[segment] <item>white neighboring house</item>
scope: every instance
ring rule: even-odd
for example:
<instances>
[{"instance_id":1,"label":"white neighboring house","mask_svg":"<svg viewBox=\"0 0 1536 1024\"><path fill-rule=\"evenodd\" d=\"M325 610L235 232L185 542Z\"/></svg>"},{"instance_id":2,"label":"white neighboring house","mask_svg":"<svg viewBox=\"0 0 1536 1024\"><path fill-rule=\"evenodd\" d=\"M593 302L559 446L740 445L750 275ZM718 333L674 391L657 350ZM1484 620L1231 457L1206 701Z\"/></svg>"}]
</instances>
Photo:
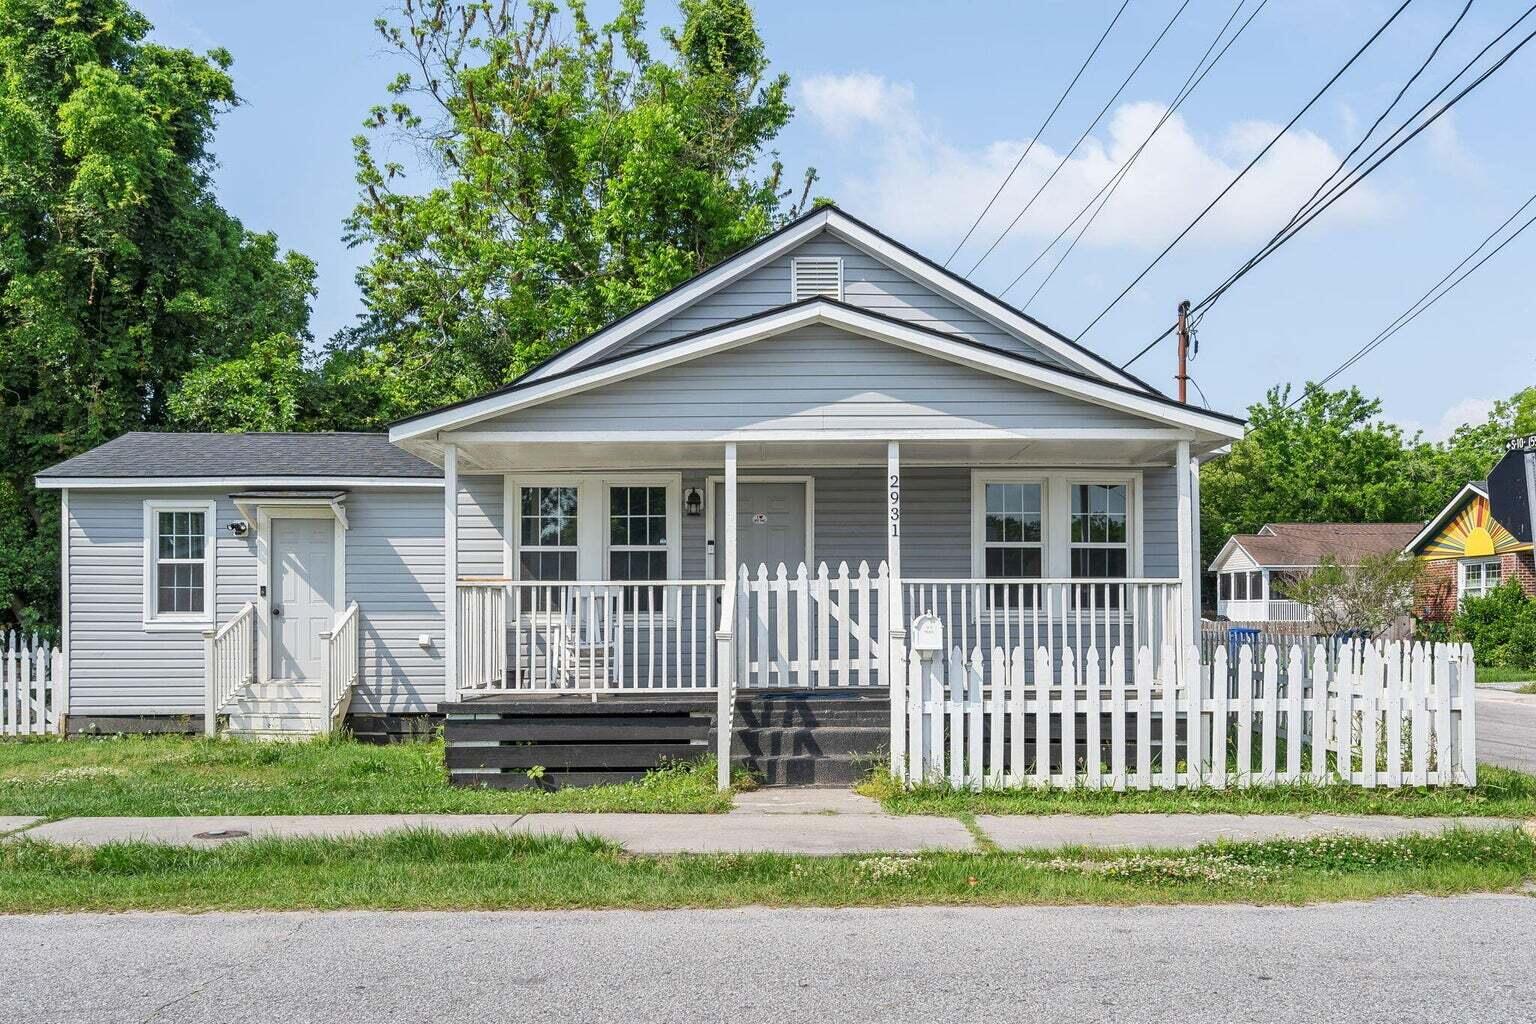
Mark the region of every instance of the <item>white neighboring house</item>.
<instances>
[{"instance_id":1,"label":"white neighboring house","mask_svg":"<svg viewBox=\"0 0 1536 1024\"><path fill-rule=\"evenodd\" d=\"M1270 523L1256 533L1232 535L1206 570L1216 576L1216 607L1218 616L1236 623L1261 627L1283 624L1306 624L1312 622L1312 608L1284 596L1284 583L1316 568L1329 558L1344 566L1358 565L1362 558L1397 553L1420 531L1422 523Z\"/></svg>"}]
</instances>

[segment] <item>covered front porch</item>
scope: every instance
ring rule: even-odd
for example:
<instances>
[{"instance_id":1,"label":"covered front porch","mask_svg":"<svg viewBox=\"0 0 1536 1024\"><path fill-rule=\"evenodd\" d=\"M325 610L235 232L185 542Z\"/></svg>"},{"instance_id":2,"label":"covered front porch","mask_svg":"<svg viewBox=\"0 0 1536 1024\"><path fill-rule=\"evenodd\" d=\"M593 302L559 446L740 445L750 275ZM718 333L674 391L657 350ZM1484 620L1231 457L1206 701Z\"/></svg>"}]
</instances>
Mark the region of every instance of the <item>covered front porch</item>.
<instances>
[{"instance_id":1,"label":"covered front porch","mask_svg":"<svg viewBox=\"0 0 1536 1024\"><path fill-rule=\"evenodd\" d=\"M893 651L919 616L937 617L945 648L1045 650L1053 668L1067 649L1185 649L1194 632L1195 473L1189 438L1153 429L1107 437L1085 428L1068 437L1016 440L679 443L506 443L499 437L467 431L440 438L448 483L445 522L453 598L449 605L450 699L493 693L679 691L829 689L889 686Z\"/></svg>"}]
</instances>

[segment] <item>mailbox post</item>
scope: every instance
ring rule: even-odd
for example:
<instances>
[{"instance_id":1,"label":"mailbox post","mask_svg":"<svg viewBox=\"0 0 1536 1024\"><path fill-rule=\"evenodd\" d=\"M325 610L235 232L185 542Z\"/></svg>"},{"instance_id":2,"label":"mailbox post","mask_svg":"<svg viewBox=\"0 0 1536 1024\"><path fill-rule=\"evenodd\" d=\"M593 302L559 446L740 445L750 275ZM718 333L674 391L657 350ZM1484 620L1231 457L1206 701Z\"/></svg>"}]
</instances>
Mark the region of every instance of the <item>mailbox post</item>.
<instances>
[{"instance_id":1,"label":"mailbox post","mask_svg":"<svg viewBox=\"0 0 1536 1024\"><path fill-rule=\"evenodd\" d=\"M924 612L913 619L910 628L911 650L921 661L920 688L913 696L922 722L917 732L921 749L909 749L908 755L917 769L916 775L920 781L934 776L934 758L942 748L943 737L942 656L935 663L935 655L942 655L944 648L944 629L942 620L931 612Z\"/></svg>"}]
</instances>

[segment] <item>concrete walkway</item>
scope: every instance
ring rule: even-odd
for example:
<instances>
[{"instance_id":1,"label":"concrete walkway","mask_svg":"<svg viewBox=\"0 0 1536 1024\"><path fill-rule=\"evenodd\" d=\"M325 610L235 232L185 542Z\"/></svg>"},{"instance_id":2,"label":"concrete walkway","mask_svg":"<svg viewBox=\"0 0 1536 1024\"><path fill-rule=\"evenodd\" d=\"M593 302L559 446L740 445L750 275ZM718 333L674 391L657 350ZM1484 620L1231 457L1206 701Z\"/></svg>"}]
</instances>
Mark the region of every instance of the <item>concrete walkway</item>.
<instances>
[{"instance_id":1,"label":"concrete walkway","mask_svg":"<svg viewBox=\"0 0 1536 1024\"><path fill-rule=\"evenodd\" d=\"M1304 838L1328 834L1353 834L1377 837L1436 833L1452 827L1509 828L1521 822L1491 818L1433 818L1126 814L1106 816L983 816L976 820L984 841L955 818L886 815L875 801L841 790L767 790L740 795L732 812L720 815L599 813L587 814L468 815L208 816L171 818L83 817L26 826L27 819L8 819L19 834L55 842L90 845L137 840L192 846L211 846L245 837L330 837L380 834L407 828L430 828L449 833L482 832L567 836L590 835L608 839L635 853L775 852L820 855L884 852L977 851L989 842L1004 850L1049 849L1079 845L1115 848L1187 848L1218 839Z\"/></svg>"},{"instance_id":2,"label":"concrete walkway","mask_svg":"<svg viewBox=\"0 0 1536 1024\"><path fill-rule=\"evenodd\" d=\"M1530 773L1536 773L1536 696L1514 692L1520 684L1507 684L1497 687L1477 687L1477 749L1479 761L1501 765Z\"/></svg>"}]
</instances>

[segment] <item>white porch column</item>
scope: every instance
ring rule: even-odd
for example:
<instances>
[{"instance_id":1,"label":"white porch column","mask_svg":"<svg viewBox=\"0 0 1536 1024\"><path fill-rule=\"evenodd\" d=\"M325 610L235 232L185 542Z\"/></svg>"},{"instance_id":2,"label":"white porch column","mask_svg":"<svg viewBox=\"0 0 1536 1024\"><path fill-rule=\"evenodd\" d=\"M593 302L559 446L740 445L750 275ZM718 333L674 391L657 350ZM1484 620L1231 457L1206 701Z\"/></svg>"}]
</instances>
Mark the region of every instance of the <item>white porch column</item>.
<instances>
[{"instance_id":1,"label":"white porch column","mask_svg":"<svg viewBox=\"0 0 1536 1024\"><path fill-rule=\"evenodd\" d=\"M457 547L457 495L458 491L457 450L454 444L445 444L444 449L444 617L445 624L444 645L444 671L445 701L456 701L458 694L457 575L458 570Z\"/></svg>"},{"instance_id":2,"label":"white porch column","mask_svg":"<svg viewBox=\"0 0 1536 1024\"><path fill-rule=\"evenodd\" d=\"M901 542L901 492L900 447L897 441L889 441L887 450L888 550L887 556L888 584L885 627L886 635L882 653L882 681L887 686L890 698L890 730L888 740L892 775L899 780L906 779L906 660L904 654L906 634L902 595Z\"/></svg>"},{"instance_id":3,"label":"white porch column","mask_svg":"<svg viewBox=\"0 0 1536 1024\"><path fill-rule=\"evenodd\" d=\"M1197 609L1193 602L1196 595L1196 558L1192 542L1194 523L1192 492L1192 464L1189 441L1182 440L1177 443L1177 450L1174 463L1177 481L1180 597L1179 660L1182 664L1186 646L1196 641Z\"/></svg>"},{"instance_id":4,"label":"white porch column","mask_svg":"<svg viewBox=\"0 0 1536 1024\"><path fill-rule=\"evenodd\" d=\"M737 571L737 447L735 443L726 443L725 450L723 529L724 533L724 571L718 573L723 582L720 619L716 629L716 675L717 689L716 732L717 788L722 791L729 789L731 772L730 758L733 738L737 663L736 651L741 639L735 636Z\"/></svg>"}]
</instances>

